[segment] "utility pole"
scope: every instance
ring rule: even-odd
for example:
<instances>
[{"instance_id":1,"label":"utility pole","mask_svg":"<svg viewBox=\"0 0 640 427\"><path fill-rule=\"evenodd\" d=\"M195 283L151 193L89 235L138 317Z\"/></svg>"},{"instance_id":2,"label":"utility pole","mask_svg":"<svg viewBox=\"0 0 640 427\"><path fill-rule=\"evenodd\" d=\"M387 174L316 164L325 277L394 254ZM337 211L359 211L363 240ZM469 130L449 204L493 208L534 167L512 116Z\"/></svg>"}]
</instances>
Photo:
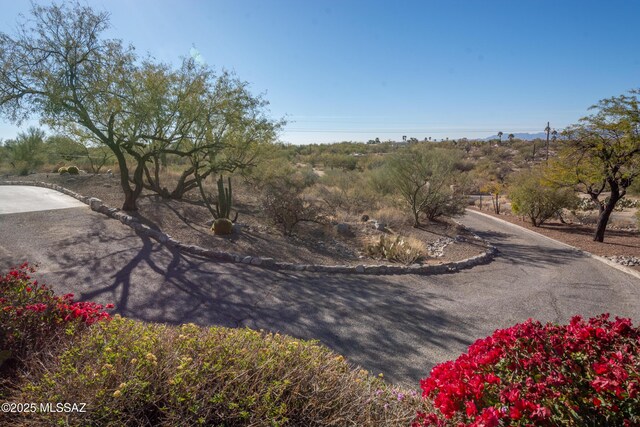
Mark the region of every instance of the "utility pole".
<instances>
[{"instance_id":1,"label":"utility pole","mask_svg":"<svg viewBox=\"0 0 640 427\"><path fill-rule=\"evenodd\" d=\"M551 127L550 129L550 124L548 121L546 128L545 127L546 137L546 160L545 158L546 164L548 164L549 150L549 142Z\"/></svg>"}]
</instances>

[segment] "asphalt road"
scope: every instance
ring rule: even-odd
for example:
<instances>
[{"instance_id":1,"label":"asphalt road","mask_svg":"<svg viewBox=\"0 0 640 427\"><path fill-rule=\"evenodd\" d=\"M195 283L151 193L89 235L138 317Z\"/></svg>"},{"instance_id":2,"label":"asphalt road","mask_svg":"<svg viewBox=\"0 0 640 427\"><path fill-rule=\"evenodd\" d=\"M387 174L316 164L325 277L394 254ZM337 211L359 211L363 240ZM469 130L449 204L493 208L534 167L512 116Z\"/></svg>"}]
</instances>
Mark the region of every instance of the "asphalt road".
<instances>
[{"instance_id":1,"label":"asphalt road","mask_svg":"<svg viewBox=\"0 0 640 427\"><path fill-rule=\"evenodd\" d=\"M113 302L122 315L143 320L176 324L192 322L204 325L244 326L282 332L299 338L317 339L355 363L395 383L417 388L419 379L426 376L434 364L457 357L471 342L531 317L544 321L566 322L574 314L589 316L605 312L633 318L635 324L640 323L640 280L544 238L475 214L467 214L462 221L497 247L500 253L492 263L456 273L428 276L381 276L325 275L313 273L274 272L253 267L213 262L172 251L113 220L84 207L0 215L0 269L26 261L40 264L38 276L60 293L72 292L81 299L106 303ZM9 203L6 194L0 191L0 206Z\"/></svg>"}]
</instances>

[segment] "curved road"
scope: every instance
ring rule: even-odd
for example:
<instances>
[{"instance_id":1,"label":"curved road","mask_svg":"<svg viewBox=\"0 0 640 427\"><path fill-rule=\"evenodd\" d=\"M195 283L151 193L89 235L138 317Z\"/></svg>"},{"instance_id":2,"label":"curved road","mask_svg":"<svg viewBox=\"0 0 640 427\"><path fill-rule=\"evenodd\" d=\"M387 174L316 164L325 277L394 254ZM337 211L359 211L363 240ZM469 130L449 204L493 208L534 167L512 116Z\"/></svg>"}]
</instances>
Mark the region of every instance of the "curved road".
<instances>
[{"instance_id":1,"label":"curved road","mask_svg":"<svg viewBox=\"0 0 640 427\"><path fill-rule=\"evenodd\" d=\"M307 339L317 339L375 374L381 371L390 382L417 388L419 379L425 377L434 364L457 357L471 342L531 317L544 321L566 322L572 315L592 316L604 312L633 318L635 324L640 323L640 280L544 238L470 212L461 221L499 248L499 255L492 263L456 273L430 276L382 276L324 275L312 273L274 272L257 268L212 262L173 251L86 207L0 214L0 271L24 261L40 264L38 275L59 293L73 292L81 299L104 303L113 302L121 315L144 320L172 323L192 322L205 325L244 326L275 331ZM4 187L0 186L0 206L11 204Z\"/></svg>"}]
</instances>

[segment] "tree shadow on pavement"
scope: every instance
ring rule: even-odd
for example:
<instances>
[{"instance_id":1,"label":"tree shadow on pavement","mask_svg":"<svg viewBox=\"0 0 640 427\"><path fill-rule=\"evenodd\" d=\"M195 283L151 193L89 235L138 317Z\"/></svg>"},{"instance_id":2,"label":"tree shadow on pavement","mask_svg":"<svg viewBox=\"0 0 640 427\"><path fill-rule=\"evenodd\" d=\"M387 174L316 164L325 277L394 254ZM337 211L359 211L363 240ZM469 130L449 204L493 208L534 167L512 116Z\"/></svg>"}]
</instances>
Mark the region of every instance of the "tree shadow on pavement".
<instances>
[{"instance_id":1,"label":"tree shadow on pavement","mask_svg":"<svg viewBox=\"0 0 640 427\"><path fill-rule=\"evenodd\" d=\"M523 240L515 234L491 230L486 230L478 231L474 230L474 233L484 240L488 241L497 248L499 252L498 256L514 264L521 265L536 265L541 266L556 265L560 265L579 258L585 258L588 256L577 250L559 245L549 241L549 244L536 246L534 240L523 243L518 243Z\"/></svg>"},{"instance_id":2,"label":"tree shadow on pavement","mask_svg":"<svg viewBox=\"0 0 640 427\"><path fill-rule=\"evenodd\" d=\"M561 248L537 247L532 245L512 243L504 243L495 246L499 249L500 257L505 259L514 264L519 265L549 266L565 264L580 258L587 259L587 255L579 251L569 248Z\"/></svg>"},{"instance_id":3,"label":"tree shadow on pavement","mask_svg":"<svg viewBox=\"0 0 640 427\"><path fill-rule=\"evenodd\" d=\"M177 324L192 322L202 325L216 325L276 331L304 339L316 339L355 363L375 373L382 372L388 380L417 388L419 379L426 376L434 364L456 356L477 338L461 318L438 307L449 299L423 289L415 293L416 278L408 280L408 276L368 276L307 274L290 274L246 266L211 261L173 251L146 237L132 234L128 238L116 238L110 245L97 245L85 236L76 236L67 240L53 256L58 265L57 271L47 274L46 280L59 292L74 292L79 299L116 304L116 313L139 320ZM74 248L74 252L90 247L99 252L101 247L111 247L110 256L100 252L79 260L65 255L65 245ZM434 353L443 355L441 360L434 360Z\"/></svg>"}]
</instances>

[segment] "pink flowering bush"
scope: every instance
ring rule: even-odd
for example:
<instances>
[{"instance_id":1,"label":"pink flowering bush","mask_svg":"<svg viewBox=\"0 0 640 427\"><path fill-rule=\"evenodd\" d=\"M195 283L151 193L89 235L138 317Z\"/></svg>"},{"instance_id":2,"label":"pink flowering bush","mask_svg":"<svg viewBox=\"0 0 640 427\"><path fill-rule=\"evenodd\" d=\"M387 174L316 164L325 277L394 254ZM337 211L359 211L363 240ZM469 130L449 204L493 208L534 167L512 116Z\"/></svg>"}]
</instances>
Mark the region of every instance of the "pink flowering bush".
<instances>
[{"instance_id":1,"label":"pink flowering bush","mask_svg":"<svg viewBox=\"0 0 640 427\"><path fill-rule=\"evenodd\" d=\"M586 320L576 315L568 325L543 324L532 319L507 329L497 331L491 336L476 342L456 360L443 363L433 368L429 377L421 381L423 397L433 400L436 409L430 413L419 412L412 426L486 426L511 425L515 426L598 425L640 426L640 328L634 328L629 319L616 317L612 322L607 314Z\"/></svg>"},{"instance_id":2,"label":"pink flowering bush","mask_svg":"<svg viewBox=\"0 0 640 427\"><path fill-rule=\"evenodd\" d=\"M48 287L31 278L30 274L35 272L35 268L25 263L19 267L13 269L4 276L0 276L0 349L3 353L2 361L10 358L20 360L34 352L43 350L47 344L59 338L60 334L72 328L90 325L96 321L109 319L110 315L102 310L114 307L110 304L106 306L90 302L75 302L72 294L58 296Z\"/></svg>"}]
</instances>

